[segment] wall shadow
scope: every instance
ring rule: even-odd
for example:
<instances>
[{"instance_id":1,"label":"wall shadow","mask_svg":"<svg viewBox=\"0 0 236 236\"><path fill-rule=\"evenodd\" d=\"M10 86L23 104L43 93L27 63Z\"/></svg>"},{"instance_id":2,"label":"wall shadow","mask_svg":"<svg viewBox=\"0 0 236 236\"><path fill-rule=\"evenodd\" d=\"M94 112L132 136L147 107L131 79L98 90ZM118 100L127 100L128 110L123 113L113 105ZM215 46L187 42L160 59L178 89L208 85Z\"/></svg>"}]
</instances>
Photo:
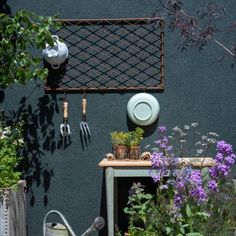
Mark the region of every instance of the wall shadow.
<instances>
[{"instance_id":1,"label":"wall shadow","mask_svg":"<svg viewBox=\"0 0 236 236\"><path fill-rule=\"evenodd\" d=\"M7 4L7 0L0 0L0 13L11 14L11 9L9 5Z\"/></svg>"},{"instance_id":2,"label":"wall shadow","mask_svg":"<svg viewBox=\"0 0 236 236\"><path fill-rule=\"evenodd\" d=\"M133 130L137 127L141 127L144 131L144 138L147 137L151 136L156 130L158 125L159 118L159 116L155 122L149 125L145 126L139 126L133 123L129 118L127 114L126 113L126 117L127 125L128 129L132 131Z\"/></svg>"},{"instance_id":3,"label":"wall shadow","mask_svg":"<svg viewBox=\"0 0 236 236\"><path fill-rule=\"evenodd\" d=\"M51 178L52 178L54 174L52 169L47 162L44 161L44 157L47 152L54 153L56 150L61 148L61 141L56 136L55 129L53 121L54 114L59 112L59 108L57 102L56 95L45 95L37 99L38 101L36 107L32 107L32 105L28 102L26 97L22 97L19 103L18 110L9 111L9 118L13 122L17 122L22 121L24 124L24 147L22 153L23 158L19 166L19 171L21 171L25 180L27 181L27 191L30 198L30 206L34 207L35 201L35 196L33 190L33 185L39 186L43 187L44 192L43 199L44 207L48 205L48 200L47 193L50 187Z\"/></svg>"}]
</instances>

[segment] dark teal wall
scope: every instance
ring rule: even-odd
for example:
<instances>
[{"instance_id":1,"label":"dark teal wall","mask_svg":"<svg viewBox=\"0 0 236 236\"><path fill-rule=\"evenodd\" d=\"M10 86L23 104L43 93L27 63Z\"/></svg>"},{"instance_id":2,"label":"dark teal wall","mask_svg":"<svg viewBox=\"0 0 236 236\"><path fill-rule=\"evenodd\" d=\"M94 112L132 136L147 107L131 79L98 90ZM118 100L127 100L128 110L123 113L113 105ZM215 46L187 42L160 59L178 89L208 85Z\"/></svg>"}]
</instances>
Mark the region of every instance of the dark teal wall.
<instances>
[{"instance_id":1,"label":"dark teal wall","mask_svg":"<svg viewBox=\"0 0 236 236\"><path fill-rule=\"evenodd\" d=\"M58 149L60 138L59 125L62 121L62 112L61 95L45 95L43 88L43 82L30 82L26 87L14 87L6 91L3 105L6 111L14 111L19 118L23 118L28 123L27 134L28 152L26 156L26 160L29 189L27 196L28 208L27 212L29 236L42 236L42 223L44 215L51 209L58 209L64 214L78 235L89 226L93 219L104 211L104 189L103 170L97 167L99 162L103 158L104 154L111 151L110 132L116 130L127 130L131 128L126 116L126 106L129 99L134 93L118 94L114 93L104 94L87 94L87 100L88 104L87 119L92 133L91 142L83 151L80 141L79 132L79 124L81 117L81 94L69 94L68 99L70 104L69 121L72 131L72 143L66 150ZM201 54L196 50L190 51L183 54L176 50L175 44L177 39L173 33L166 32L165 39L166 87L164 93L152 93L159 101L161 108L159 123L171 127L191 122L199 122L202 131L214 131L218 133L226 140L236 145L236 71L230 68L230 63L218 64L218 58L225 52L212 42ZM65 1L19 0L12 1L8 0L8 4L13 12L24 8L42 15L53 15L58 13L61 18L107 18L130 17L147 17L152 15L159 6L158 0L118 0L114 1L102 0L69 0ZM230 20L235 19L236 5L235 0L217 1L225 5ZM156 137L154 126L146 130L146 137L143 142L143 147L147 144L152 144ZM188 1L189 7L194 9L199 1ZM220 36L220 40L228 42L228 34L226 33Z\"/></svg>"}]
</instances>

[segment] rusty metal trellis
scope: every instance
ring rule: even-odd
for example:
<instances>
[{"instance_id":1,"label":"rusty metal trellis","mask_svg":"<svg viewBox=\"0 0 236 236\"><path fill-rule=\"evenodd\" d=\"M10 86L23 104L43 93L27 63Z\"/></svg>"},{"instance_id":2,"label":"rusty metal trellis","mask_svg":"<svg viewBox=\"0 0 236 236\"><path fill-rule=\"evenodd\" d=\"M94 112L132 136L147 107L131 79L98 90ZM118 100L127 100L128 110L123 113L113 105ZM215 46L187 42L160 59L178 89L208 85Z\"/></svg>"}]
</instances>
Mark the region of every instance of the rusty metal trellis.
<instances>
[{"instance_id":1,"label":"rusty metal trellis","mask_svg":"<svg viewBox=\"0 0 236 236\"><path fill-rule=\"evenodd\" d=\"M161 18L127 18L125 19L60 19L62 26L59 30L55 32L67 45L69 49L69 56L67 61L57 70L53 70L50 65L44 62L45 67L47 67L49 71L45 86L45 92L52 92L100 91L104 92L106 91L155 90L164 90L164 20Z\"/></svg>"}]
</instances>

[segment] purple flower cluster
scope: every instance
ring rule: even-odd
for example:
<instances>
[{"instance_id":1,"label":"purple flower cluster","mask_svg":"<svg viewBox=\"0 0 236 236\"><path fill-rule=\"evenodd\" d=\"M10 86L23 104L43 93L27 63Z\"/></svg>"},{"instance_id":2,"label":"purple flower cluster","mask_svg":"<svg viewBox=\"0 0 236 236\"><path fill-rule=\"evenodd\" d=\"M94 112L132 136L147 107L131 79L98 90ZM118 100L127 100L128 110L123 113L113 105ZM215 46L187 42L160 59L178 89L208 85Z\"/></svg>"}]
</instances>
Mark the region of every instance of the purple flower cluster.
<instances>
[{"instance_id":1,"label":"purple flower cluster","mask_svg":"<svg viewBox=\"0 0 236 236\"><path fill-rule=\"evenodd\" d=\"M197 202L201 202L199 203L206 201L207 197L207 195L204 189L202 181L201 171L199 170L192 170L191 174L189 178L189 184L190 184L189 188L189 192L190 196L194 198Z\"/></svg>"},{"instance_id":2,"label":"purple flower cluster","mask_svg":"<svg viewBox=\"0 0 236 236\"><path fill-rule=\"evenodd\" d=\"M162 189L168 189L171 185L170 191L173 190L172 195L174 198L174 205L173 207L177 208L181 207L184 203L190 199L194 201L198 204L201 204L207 201L208 197L206 190L203 183L201 172L200 170L193 169L190 167L179 168L179 159L175 157L172 146L168 144L170 143L166 134L167 130L165 126L160 126L158 130L158 134L160 138L155 142L157 146L156 151L154 151L151 157L152 169L150 172L151 176L155 182L160 182L161 184L159 188ZM236 159L236 157L233 151L232 146L224 141L219 141L217 144L217 153L215 157L215 165L207 170L209 170L210 179L207 183L208 190L212 192L218 191L219 180L229 175L229 173ZM169 179L164 183L161 181L168 171L170 172Z\"/></svg>"},{"instance_id":3,"label":"purple flower cluster","mask_svg":"<svg viewBox=\"0 0 236 236\"><path fill-rule=\"evenodd\" d=\"M208 183L208 189L214 192L218 191L218 182L217 184L216 180L212 179L214 180L210 180Z\"/></svg>"},{"instance_id":4,"label":"purple flower cluster","mask_svg":"<svg viewBox=\"0 0 236 236\"><path fill-rule=\"evenodd\" d=\"M185 166L179 165L179 158L176 157L173 151L173 147L169 144L169 140L166 134L167 130L165 126L160 126L158 130L159 139L156 142L156 148L151 157L152 168L150 171L151 176L155 182L158 182L157 197L157 204L161 206L161 210L168 214L170 221L175 224L181 221L185 222L185 217L190 217L186 213L186 207L189 206L193 211L204 212L210 215L208 204L211 204L211 197L214 197L214 193L221 190L221 184L224 183L224 178L228 176L231 169L236 160L236 156L233 152L232 146L224 141L220 141L217 143L215 159L215 165L206 169L208 169L209 175L204 175L204 177L208 177L208 179L203 178L202 173L206 173L199 169L194 169L190 166ZM168 179L163 177L168 176ZM165 206L162 206L164 202Z\"/></svg>"},{"instance_id":5,"label":"purple flower cluster","mask_svg":"<svg viewBox=\"0 0 236 236\"><path fill-rule=\"evenodd\" d=\"M204 189L202 181L201 171L199 170L194 170L190 167L185 167L177 172L176 181L175 186L176 190L174 198L174 202L177 206L181 206L185 199L186 201L189 196L191 198L199 204L206 201L207 199L207 195Z\"/></svg>"},{"instance_id":6,"label":"purple flower cluster","mask_svg":"<svg viewBox=\"0 0 236 236\"><path fill-rule=\"evenodd\" d=\"M208 184L208 188L212 191L217 191L217 181L220 179L228 176L234 163L235 163L236 156L233 152L232 145L229 144L224 141L220 141L218 142L217 143L217 153L215 156L215 164L213 167L209 168L209 172L211 179Z\"/></svg>"},{"instance_id":7,"label":"purple flower cluster","mask_svg":"<svg viewBox=\"0 0 236 236\"><path fill-rule=\"evenodd\" d=\"M152 165L153 169L150 172L151 177L153 178L154 182L159 182L164 175L166 175L167 172L178 164L178 158L175 158L175 156L173 153L173 147L169 144L169 140L167 136L166 135L167 130L165 126L160 126L158 129L158 135L161 137L155 142L157 146L157 150L152 153L151 160Z\"/></svg>"}]
</instances>

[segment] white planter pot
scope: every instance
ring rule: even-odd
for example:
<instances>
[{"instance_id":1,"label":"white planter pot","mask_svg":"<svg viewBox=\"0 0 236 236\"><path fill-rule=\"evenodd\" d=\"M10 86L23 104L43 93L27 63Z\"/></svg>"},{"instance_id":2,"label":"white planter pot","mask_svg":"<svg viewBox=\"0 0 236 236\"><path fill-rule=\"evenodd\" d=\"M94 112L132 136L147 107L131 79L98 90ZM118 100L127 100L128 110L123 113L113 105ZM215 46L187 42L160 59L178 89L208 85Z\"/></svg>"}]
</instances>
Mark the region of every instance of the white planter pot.
<instances>
[{"instance_id":1,"label":"white planter pot","mask_svg":"<svg viewBox=\"0 0 236 236\"><path fill-rule=\"evenodd\" d=\"M26 188L26 182L24 181L19 181L18 186L15 188L8 188L0 189L0 236L26 236L26 194L25 190Z\"/></svg>"}]
</instances>

